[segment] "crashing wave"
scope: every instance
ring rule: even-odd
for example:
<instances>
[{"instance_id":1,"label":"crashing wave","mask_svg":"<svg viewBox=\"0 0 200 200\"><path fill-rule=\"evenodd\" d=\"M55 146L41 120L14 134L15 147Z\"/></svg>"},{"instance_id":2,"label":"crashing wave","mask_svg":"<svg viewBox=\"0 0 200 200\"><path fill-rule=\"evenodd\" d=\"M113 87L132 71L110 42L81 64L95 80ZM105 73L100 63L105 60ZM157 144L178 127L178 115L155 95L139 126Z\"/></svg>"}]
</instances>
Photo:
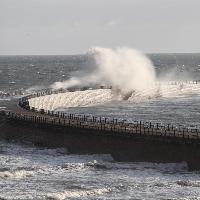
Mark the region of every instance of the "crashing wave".
<instances>
[{"instance_id":1,"label":"crashing wave","mask_svg":"<svg viewBox=\"0 0 200 200\"><path fill-rule=\"evenodd\" d=\"M60 94L53 94L29 99L29 103L30 107L34 107L38 109L53 110L70 107L85 107L92 106L109 102L113 100L126 100L130 102L143 102L152 99L156 99L161 97L168 98L177 97L181 97L195 95L200 95L200 83L192 84L188 82L183 83L179 82L173 84L169 84L164 82L160 82L149 88L145 90L133 91L125 93L118 89L99 89L79 91L59 93Z\"/></svg>"},{"instance_id":2,"label":"crashing wave","mask_svg":"<svg viewBox=\"0 0 200 200\"><path fill-rule=\"evenodd\" d=\"M5 169L1 170L0 168L0 178L7 179L22 179L28 177L33 176L34 172L33 171L24 169L14 170L13 171L8 169Z\"/></svg>"},{"instance_id":3,"label":"crashing wave","mask_svg":"<svg viewBox=\"0 0 200 200\"><path fill-rule=\"evenodd\" d=\"M66 107L83 107L90 106L98 104L102 104L106 102L110 101L113 99L113 95L112 90L108 89L98 89L96 90L89 90L81 91L69 92L57 94L48 95L39 97L33 98L29 100L29 105L32 107L39 108L37 109L53 110Z\"/></svg>"},{"instance_id":4,"label":"crashing wave","mask_svg":"<svg viewBox=\"0 0 200 200\"><path fill-rule=\"evenodd\" d=\"M186 96L199 95L200 93L200 83L192 84L194 83L186 82L173 82L169 83L163 82L159 82L161 83L156 84L152 87L145 90L134 92L128 100L128 101L133 102L141 102L150 99L154 99L162 97L165 98L182 97Z\"/></svg>"},{"instance_id":5,"label":"crashing wave","mask_svg":"<svg viewBox=\"0 0 200 200\"><path fill-rule=\"evenodd\" d=\"M62 200L70 198L78 198L93 197L97 195L100 195L111 192L109 188L96 188L98 189L84 190L75 191L68 190L60 192L56 192L47 194L47 199L53 199L58 200L56 199Z\"/></svg>"}]
</instances>

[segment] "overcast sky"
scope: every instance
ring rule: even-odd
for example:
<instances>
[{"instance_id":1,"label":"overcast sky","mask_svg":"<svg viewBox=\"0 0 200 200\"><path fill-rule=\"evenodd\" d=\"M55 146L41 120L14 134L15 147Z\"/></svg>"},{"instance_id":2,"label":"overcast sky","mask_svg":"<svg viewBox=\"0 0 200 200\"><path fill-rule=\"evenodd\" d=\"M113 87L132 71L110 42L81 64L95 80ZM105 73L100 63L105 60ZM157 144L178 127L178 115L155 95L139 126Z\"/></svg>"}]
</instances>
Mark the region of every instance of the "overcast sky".
<instances>
[{"instance_id":1,"label":"overcast sky","mask_svg":"<svg viewBox=\"0 0 200 200\"><path fill-rule=\"evenodd\" d=\"M0 55L19 54L77 54L84 53L92 46L112 47L125 46L138 49L146 53L161 52L200 52L200 0L0 0Z\"/></svg>"}]
</instances>

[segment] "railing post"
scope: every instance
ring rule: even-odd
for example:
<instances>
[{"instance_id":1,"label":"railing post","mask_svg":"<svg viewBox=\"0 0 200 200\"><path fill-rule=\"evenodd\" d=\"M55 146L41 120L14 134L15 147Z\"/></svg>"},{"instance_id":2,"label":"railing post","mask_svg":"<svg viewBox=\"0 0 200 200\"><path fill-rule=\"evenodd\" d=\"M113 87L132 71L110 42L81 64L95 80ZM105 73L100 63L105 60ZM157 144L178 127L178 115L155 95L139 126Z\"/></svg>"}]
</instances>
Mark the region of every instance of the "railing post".
<instances>
[{"instance_id":1,"label":"railing post","mask_svg":"<svg viewBox=\"0 0 200 200\"><path fill-rule=\"evenodd\" d=\"M170 125L168 123L167 128L168 132L170 129Z\"/></svg>"},{"instance_id":2,"label":"railing post","mask_svg":"<svg viewBox=\"0 0 200 200\"><path fill-rule=\"evenodd\" d=\"M196 132L196 136L198 139L198 129L196 127L195 132Z\"/></svg>"},{"instance_id":3,"label":"railing post","mask_svg":"<svg viewBox=\"0 0 200 200\"><path fill-rule=\"evenodd\" d=\"M183 138L185 138L185 131L184 133L185 128L184 127L182 132Z\"/></svg>"},{"instance_id":4,"label":"railing post","mask_svg":"<svg viewBox=\"0 0 200 200\"><path fill-rule=\"evenodd\" d=\"M176 129L173 129L174 133L174 137L175 137L175 133Z\"/></svg>"}]
</instances>

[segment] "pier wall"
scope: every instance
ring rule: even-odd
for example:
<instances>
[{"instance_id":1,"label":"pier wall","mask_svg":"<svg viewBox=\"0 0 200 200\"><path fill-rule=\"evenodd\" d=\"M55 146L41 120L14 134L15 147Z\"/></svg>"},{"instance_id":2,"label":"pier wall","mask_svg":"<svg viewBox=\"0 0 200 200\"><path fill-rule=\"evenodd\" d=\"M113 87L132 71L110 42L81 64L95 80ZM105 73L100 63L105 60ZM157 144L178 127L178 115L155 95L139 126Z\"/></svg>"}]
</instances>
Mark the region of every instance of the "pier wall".
<instances>
[{"instance_id":1,"label":"pier wall","mask_svg":"<svg viewBox=\"0 0 200 200\"><path fill-rule=\"evenodd\" d=\"M197 129L191 129L180 127L175 127L171 125L163 126L159 123L153 124L150 122L145 123L136 121L132 123L127 123L125 120L109 119L102 117L68 114L60 112L55 112L42 110L37 110L37 108L30 108L28 101L28 99L38 96L46 95L46 92L27 96L20 99L18 104L19 108L17 111L2 111L0 114L1 122L0 126L1 130L0 135L1 139L9 141L27 142L37 146L43 146L53 148L61 147L66 148L69 153L86 154L111 154L116 161L152 162L165 163L186 161L190 169L200 169L200 131Z\"/></svg>"},{"instance_id":2,"label":"pier wall","mask_svg":"<svg viewBox=\"0 0 200 200\"><path fill-rule=\"evenodd\" d=\"M200 145L196 142L190 142L178 139L173 137L165 138L158 136L139 135L135 134L135 135L124 134L107 131L88 129L76 127L66 127L58 125L45 124L41 123L34 123L30 121L26 121L15 119L7 119L4 124L1 124L1 129L0 138L9 141L30 143L36 146L40 146L52 148L66 148L67 153L82 154L110 154L117 161L151 162L164 163L182 162L183 161L187 162L189 169L200 169Z\"/></svg>"}]
</instances>

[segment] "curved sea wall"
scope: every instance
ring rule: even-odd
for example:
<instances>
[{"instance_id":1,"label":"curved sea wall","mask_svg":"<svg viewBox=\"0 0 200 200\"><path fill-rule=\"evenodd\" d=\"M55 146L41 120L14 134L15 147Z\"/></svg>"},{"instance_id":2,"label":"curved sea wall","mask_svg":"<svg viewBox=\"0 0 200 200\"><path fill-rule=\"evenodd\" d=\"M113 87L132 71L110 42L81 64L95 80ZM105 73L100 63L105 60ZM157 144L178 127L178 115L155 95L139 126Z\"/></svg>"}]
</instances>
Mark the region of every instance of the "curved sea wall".
<instances>
[{"instance_id":1,"label":"curved sea wall","mask_svg":"<svg viewBox=\"0 0 200 200\"><path fill-rule=\"evenodd\" d=\"M161 97L166 98L171 98L183 96L197 95L200 94L200 82L196 81L178 82L174 82L160 82L156 83L151 87L145 90L137 91L133 91L125 93L116 88L109 88L111 87L105 89L101 88L91 89L86 88L85 90L81 90L69 91L66 90L61 93L56 94L46 93L48 95L43 95L43 94L29 98L29 103L30 107L34 107L34 108L47 110L53 111L64 108L73 107L83 107L92 106L109 102L113 100L117 101L119 100L123 100L134 103L146 101L150 99L157 99Z\"/></svg>"},{"instance_id":2,"label":"curved sea wall","mask_svg":"<svg viewBox=\"0 0 200 200\"><path fill-rule=\"evenodd\" d=\"M98 153L111 154L116 161L135 161L166 162L187 162L190 169L200 169L200 131L196 129L177 128L169 125L165 126L161 126L160 124L144 123L140 122L128 123L124 121L118 121L117 119L109 120L103 117L98 117L92 116L68 114L60 112L54 112L50 110L38 109L29 106L29 101L32 99L40 96L53 95L48 91L30 95L22 98L19 101L19 108L15 111L2 111L0 115L2 119L0 137L10 141L30 142L36 145L40 145L50 147L66 147L69 153L89 154Z\"/></svg>"}]
</instances>

